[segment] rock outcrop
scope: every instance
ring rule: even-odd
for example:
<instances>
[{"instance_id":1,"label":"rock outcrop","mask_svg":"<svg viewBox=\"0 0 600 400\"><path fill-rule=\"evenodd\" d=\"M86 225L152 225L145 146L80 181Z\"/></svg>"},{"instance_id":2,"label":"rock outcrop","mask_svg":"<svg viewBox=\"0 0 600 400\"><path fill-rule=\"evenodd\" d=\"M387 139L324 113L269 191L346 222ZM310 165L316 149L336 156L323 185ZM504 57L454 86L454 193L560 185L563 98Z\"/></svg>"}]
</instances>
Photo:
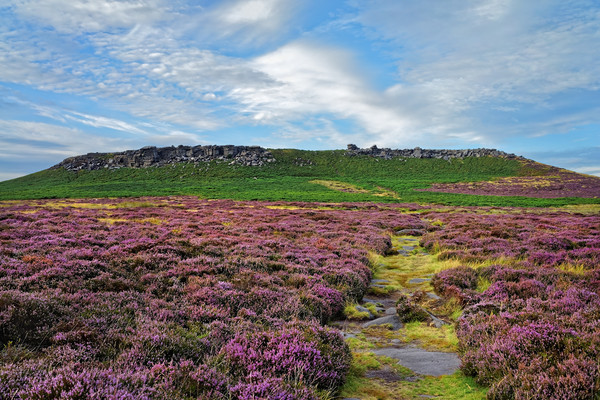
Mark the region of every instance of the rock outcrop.
<instances>
[{"instance_id":1,"label":"rock outcrop","mask_svg":"<svg viewBox=\"0 0 600 400\"><path fill-rule=\"evenodd\" d=\"M197 163L214 161L221 162L226 162L232 165L255 166L261 166L275 161L271 153L262 147L256 146L235 146L231 145L219 146L215 145L203 146L180 146L174 147L145 147L138 150L131 150L115 153L90 153L83 155L68 158L51 168L64 168L71 171L84 170L116 169L125 167L130 168L142 168L186 162L191 163Z\"/></svg>"},{"instance_id":2,"label":"rock outcrop","mask_svg":"<svg viewBox=\"0 0 600 400\"><path fill-rule=\"evenodd\" d=\"M456 158L459 159L469 157L487 157L485 156L508 158L523 158L513 154L509 154L495 149L488 149L484 148L474 149L455 150L435 149L422 149L418 146L413 149L399 149L379 148L375 145L369 148L364 149L360 148L353 144L348 144L345 155L350 156L366 156L377 157L385 159L398 158L435 158L447 160Z\"/></svg>"},{"instance_id":3,"label":"rock outcrop","mask_svg":"<svg viewBox=\"0 0 600 400\"><path fill-rule=\"evenodd\" d=\"M270 151L258 146L211 145L203 146L156 147L150 146L139 149L113 153L92 153L68 158L51 168L64 168L70 171L128 168L142 168L167 165L178 163L205 163L213 161L229 163L230 165L253 166L262 166L276 161ZM365 150L349 143L345 156L368 156L386 159L397 158L436 158L448 160L455 158L478 157L487 156L509 158L523 158L518 156L493 149L437 150L416 148L399 150L400 149L379 148L375 145ZM309 166L315 164L311 159L295 158L294 163L299 166Z\"/></svg>"}]
</instances>

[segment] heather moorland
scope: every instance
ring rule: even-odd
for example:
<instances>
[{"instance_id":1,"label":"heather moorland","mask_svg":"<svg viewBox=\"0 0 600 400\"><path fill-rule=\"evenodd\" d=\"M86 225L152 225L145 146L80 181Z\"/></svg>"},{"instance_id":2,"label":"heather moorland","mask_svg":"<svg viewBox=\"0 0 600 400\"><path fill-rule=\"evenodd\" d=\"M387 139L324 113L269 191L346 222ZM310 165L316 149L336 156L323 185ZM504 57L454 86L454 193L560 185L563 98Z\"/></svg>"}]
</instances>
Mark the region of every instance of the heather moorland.
<instances>
[{"instance_id":1,"label":"heather moorland","mask_svg":"<svg viewBox=\"0 0 600 400\"><path fill-rule=\"evenodd\" d=\"M239 202L228 200L205 200L194 197L166 197L160 198L4 201L0 208L0 397L10 399L154 399L260 399L333 399L339 394L363 393L362 398L410 398L414 395L440 394L440 387L427 387L432 381L456 387L481 388L471 398L509 399L596 399L600 391L599 351L600 325L600 217L594 207L571 210L425 206L416 204ZM364 329L368 336L414 335L406 340L423 346L441 344L431 339L442 332L448 336L446 348L459 353L461 371L441 380L404 371L411 380L370 381L381 386L377 395L364 394L369 372L394 364L373 354L373 343L366 347L363 334L344 340L336 321L364 318L352 313L366 296L383 298L401 287L400 266L385 266L376 260L390 259L402 237L417 245L407 259L429 264L434 272L415 291L398 294L396 315L407 325L396 332L389 326ZM439 329L431 327L425 309L446 325ZM417 385L412 392L402 392L402 385ZM468 398L449 393L444 398Z\"/></svg>"}]
</instances>

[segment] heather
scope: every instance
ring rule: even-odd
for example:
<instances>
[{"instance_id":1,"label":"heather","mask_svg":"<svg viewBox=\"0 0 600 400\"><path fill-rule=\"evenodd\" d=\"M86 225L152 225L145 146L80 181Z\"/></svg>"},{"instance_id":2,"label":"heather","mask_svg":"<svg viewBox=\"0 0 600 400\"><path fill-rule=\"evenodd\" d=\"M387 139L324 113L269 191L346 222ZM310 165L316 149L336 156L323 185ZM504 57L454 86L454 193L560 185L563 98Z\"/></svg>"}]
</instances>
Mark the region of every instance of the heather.
<instances>
[{"instance_id":1,"label":"heather","mask_svg":"<svg viewBox=\"0 0 600 400\"><path fill-rule=\"evenodd\" d=\"M15 399L151 399L225 398L238 399L314 399L331 397L344 381L351 361L350 351L338 332L324 325L342 314L345 304L361 298L370 282L369 252L384 253L390 245L389 231L400 227L423 228L423 223L417 216L404 214L393 208L353 204L324 209L299 203L282 206L265 203L199 200L191 197L142 199L133 201L110 200L4 203L0 212L0 398Z\"/></svg>"},{"instance_id":2,"label":"heather","mask_svg":"<svg viewBox=\"0 0 600 400\"><path fill-rule=\"evenodd\" d=\"M491 181L444 183L435 183L429 188L420 190L449 193L462 194L504 196L522 196L538 198L564 198L569 197L590 198L600 198L600 178L596 176L580 174L570 171L529 161L524 161L519 176L498 178Z\"/></svg>"},{"instance_id":3,"label":"heather","mask_svg":"<svg viewBox=\"0 0 600 400\"><path fill-rule=\"evenodd\" d=\"M600 259L600 217L557 213L536 214L524 212L518 215L498 214L478 215L466 212L431 215L442 227L423 236L421 243L426 247L437 252L439 258L460 261L463 265L438 273L431 282L437 293L459 302L464 308L456 326L463 372L474 377L478 383L491 386L488 399L596 399L600 392L600 373L598 361L600 357L600 277L598 270Z\"/></svg>"},{"instance_id":4,"label":"heather","mask_svg":"<svg viewBox=\"0 0 600 400\"><path fill-rule=\"evenodd\" d=\"M357 362L340 333L329 324L362 299L374 278L387 280L389 288L411 288L412 293L397 293L395 308L405 326L401 331L375 330L383 336L449 346L457 333L462 372L479 384L489 386L489 399L595 399L600 391L600 297L600 217L596 211L585 214L513 208L440 208L411 204L267 202L198 199L194 196L132 199L48 200L3 202L0 207L0 398L15 399L333 399L350 375L355 382L367 382L357 374ZM431 317L424 309L449 322L460 315L454 326L426 326ZM404 258L398 253L410 243L421 245ZM437 380L425 379L405 387L422 388ZM433 289L442 297L433 301L422 291ZM464 376L442 378L448 388ZM410 283L412 278L431 276L431 282ZM378 270L383 259L395 260Z\"/></svg>"}]
</instances>

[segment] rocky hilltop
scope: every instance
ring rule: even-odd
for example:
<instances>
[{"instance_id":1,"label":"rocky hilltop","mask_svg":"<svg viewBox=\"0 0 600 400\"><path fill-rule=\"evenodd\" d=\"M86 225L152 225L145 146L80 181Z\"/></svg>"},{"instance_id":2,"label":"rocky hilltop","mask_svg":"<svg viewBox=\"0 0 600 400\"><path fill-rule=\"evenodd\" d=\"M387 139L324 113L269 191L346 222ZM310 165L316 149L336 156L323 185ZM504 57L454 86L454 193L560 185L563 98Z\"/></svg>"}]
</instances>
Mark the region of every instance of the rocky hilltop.
<instances>
[{"instance_id":1,"label":"rocky hilltop","mask_svg":"<svg viewBox=\"0 0 600 400\"><path fill-rule=\"evenodd\" d=\"M259 146L210 145L206 146L180 146L166 147L146 147L136 150L112 153L92 153L68 158L51 168L64 168L71 171L128 168L143 168L180 163L204 163L213 161L226 162L232 165L253 166L262 166L276 161L271 152ZM346 156L368 156L386 159L397 158L436 158L448 160L458 158L487 156L509 158L522 158L515 155L492 149L438 150L416 148L412 149L399 149L379 148L375 146L365 149L349 144L345 153ZM312 161L306 160L301 165L312 165Z\"/></svg>"},{"instance_id":2,"label":"rocky hilltop","mask_svg":"<svg viewBox=\"0 0 600 400\"><path fill-rule=\"evenodd\" d=\"M364 149L350 143L345 154L349 156L367 156L378 157L386 159L397 158L435 158L448 160L456 158L460 159L468 157L484 157L488 156L492 157L513 158L517 158L522 159L522 157L507 153L494 149L488 149L484 148L474 149L450 150L440 149L422 149L418 146L413 149L399 149L379 148L376 146Z\"/></svg>"},{"instance_id":3,"label":"rocky hilltop","mask_svg":"<svg viewBox=\"0 0 600 400\"><path fill-rule=\"evenodd\" d=\"M83 155L68 158L51 168L64 168L72 171L83 170L116 169L125 167L130 168L143 168L184 162L195 163L215 161L228 162L233 165L254 166L261 166L276 161L270 152L260 146L235 146L231 145L185 146L180 145L160 148L148 146L140 149L114 153L90 153Z\"/></svg>"}]
</instances>

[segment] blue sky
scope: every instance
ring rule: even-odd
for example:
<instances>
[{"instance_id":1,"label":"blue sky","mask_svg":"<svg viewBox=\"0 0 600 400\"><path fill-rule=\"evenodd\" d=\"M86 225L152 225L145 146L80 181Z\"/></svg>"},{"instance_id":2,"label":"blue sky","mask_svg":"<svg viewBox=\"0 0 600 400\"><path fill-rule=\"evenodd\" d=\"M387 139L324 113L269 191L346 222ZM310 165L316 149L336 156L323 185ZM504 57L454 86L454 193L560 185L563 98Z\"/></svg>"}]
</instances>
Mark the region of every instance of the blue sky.
<instances>
[{"instance_id":1,"label":"blue sky","mask_svg":"<svg viewBox=\"0 0 600 400\"><path fill-rule=\"evenodd\" d=\"M0 181L48 168L66 157L90 152L119 151L150 145L242 144L281 148L329 149L345 148L346 144L399 148L460 148L491 147L585 173L600 175L600 5L596 0L434 0L372 0L368 1L256 0L191 1L179 0L6 0L0 3Z\"/></svg>"}]
</instances>

